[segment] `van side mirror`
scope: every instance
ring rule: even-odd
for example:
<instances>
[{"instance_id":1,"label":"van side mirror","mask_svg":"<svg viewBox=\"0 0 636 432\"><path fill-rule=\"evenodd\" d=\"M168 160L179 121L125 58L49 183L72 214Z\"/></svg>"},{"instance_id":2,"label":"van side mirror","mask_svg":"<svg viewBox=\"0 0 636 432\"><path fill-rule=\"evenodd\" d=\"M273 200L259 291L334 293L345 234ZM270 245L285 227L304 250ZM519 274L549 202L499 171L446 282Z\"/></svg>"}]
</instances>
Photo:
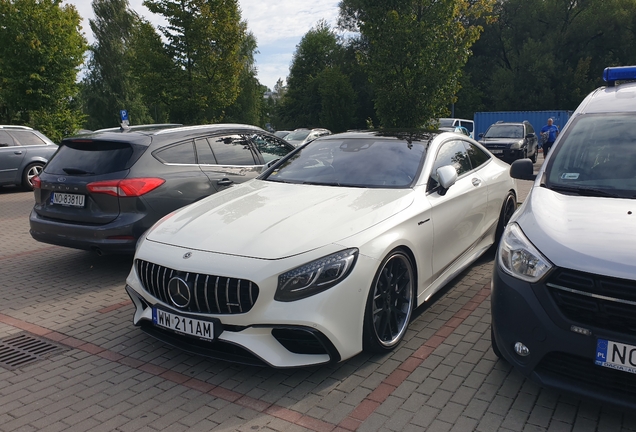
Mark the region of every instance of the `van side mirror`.
<instances>
[{"instance_id":1,"label":"van side mirror","mask_svg":"<svg viewBox=\"0 0 636 432\"><path fill-rule=\"evenodd\" d=\"M485 133L479 133L478 136L479 138L483 138L484 134Z\"/></svg>"},{"instance_id":2,"label":"van side mirror","mask_svg":"<svg viewBox=\"0 0 636 432\"><path fill-rule=\"evenodd\" d=\"M534 173L534 168L533 163L530 159L524 158L526 159L520 159L513 162L510 168L510 176L516 179L527 180L535 180L536 176Z\"/></svg>"}]
</instances>

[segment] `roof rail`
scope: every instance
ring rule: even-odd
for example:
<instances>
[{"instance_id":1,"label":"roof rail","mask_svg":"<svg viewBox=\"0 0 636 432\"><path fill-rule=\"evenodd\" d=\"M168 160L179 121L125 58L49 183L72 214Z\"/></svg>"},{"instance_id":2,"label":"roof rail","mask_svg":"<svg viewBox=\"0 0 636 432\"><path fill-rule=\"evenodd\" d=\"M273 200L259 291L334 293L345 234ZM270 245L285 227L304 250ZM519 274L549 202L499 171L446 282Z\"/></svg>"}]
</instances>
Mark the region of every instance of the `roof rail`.
<instances>
[{"instance_id":1,"label":"roof rail","mask_svg":"<svg viewBox=\"0 0 636 432\"><path fill-rule=\"evenodd\" d=\"M13 125L0 125L0 129L12 129L29 130L33 130L33 128L25 126Z\"/></svg>"}]
</instances>

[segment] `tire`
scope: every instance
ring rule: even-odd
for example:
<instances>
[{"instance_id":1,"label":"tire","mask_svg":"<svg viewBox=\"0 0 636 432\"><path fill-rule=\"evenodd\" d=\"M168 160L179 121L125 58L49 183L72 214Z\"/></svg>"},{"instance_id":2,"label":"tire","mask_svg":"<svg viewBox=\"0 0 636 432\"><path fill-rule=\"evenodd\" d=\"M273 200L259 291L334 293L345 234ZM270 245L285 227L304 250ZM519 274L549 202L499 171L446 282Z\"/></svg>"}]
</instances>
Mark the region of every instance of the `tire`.
<instances>
[{"instance_id":1,"label":"tire","mask_svg":"<svg viewBox=\"0 0 636 432\"><path fill-rule=\"evenodd\" d=\"M491 324L491 346L494 353L499 359L503 359L503 357L497 345L494 334L494 331Z\"/></svg>"},{"instance_id":2,"label":"tire","mask_svg":"<svg viewBox=\"0 0 636 432\"><path fill-rule=\"evenodd\" d=\"M381 263L371 286L366 304L363 329L363 349L368 352L379 353L385 353L394 349L404 337L410 321L415 302L415 293L416 281L414 267L410 257L401 249L394 249Z\"/></svg>"},{"instance_id":3,"label":"tire","mask_svg":"<svg viewBox=\"0 0 636 432\"><path fill-rule=\"evenodd\" d=\"M500 213L500 215L495 235L495 240L494 245L497 246L505 228L517 208L516 197L513 192L509 192L504 201Z\"/></svg>"},{"instance_id":4,"label":"tire","mask_svg":"<svg viewBox=\"0 0 636 432\"><path fill-rule=\"evenodd\" d=\"M35 162L37 163L32 163L27 166L24 171L22 177L22 187L27 190L33 190L33 186L31 180L32 178L41 173L43 168L44 164Z\"/></svg>"},{"instance_id":5,"label":"tire","mask_svg":"<svg viewBox=\"0 0 636 432\"><path fill-rule=\"evenodd\" d=\"M538 148L535 148L535 150L531 159L533 163L533 164L537 163L538 153Z\"/></svg>"}]
</instances>

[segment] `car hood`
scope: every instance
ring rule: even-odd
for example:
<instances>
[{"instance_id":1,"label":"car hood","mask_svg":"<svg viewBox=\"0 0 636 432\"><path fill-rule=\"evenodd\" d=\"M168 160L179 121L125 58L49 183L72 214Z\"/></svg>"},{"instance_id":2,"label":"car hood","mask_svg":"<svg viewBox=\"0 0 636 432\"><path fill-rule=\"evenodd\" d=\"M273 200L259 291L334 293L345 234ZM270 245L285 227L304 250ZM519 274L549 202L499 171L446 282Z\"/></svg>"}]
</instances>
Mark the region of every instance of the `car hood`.
<instances>
[{"instance_id":1,"label":"car hood","mask_svg":"<svg viewBox=\"0 0 636 432\"><path fill-rule=\"evenodd\" d=\"M220 193L180 210L153 227L147 237L148 240L193 249L219 253L265 259L277 259L292 256L330 244L356 234L394 215L410 206L413 200L412 189L372 189L290 184L253 180Z\"/></svg>"},{"instance_id":2,"label":"car hood","mask_svg":"<svg viewBox=\"0 0 636 432\"><path fill-rule=\"evenodd\" d=\"M525 208L516 218L521 228L532 243L555 265L585 272L634 280L636 273L636 215L628 212L636 213L636 200L563 195L542 187L535 187L529 196Z\"/></svg>"}]
</instances>

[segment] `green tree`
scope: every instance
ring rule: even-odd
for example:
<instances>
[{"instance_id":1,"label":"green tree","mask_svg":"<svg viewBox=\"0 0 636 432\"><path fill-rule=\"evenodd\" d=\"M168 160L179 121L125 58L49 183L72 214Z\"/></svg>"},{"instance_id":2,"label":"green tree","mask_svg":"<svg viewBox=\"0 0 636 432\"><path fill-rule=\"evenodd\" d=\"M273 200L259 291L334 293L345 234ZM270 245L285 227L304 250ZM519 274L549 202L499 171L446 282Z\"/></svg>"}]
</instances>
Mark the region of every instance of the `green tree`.
<instances>
[{"instance_id":1,"label":"green tree","mask_svg":"<svg viewBox=\"0 0 636 432\"><path fill-rule=\"evenodd\" d=\"M240 56L243 64L239 76L239 92L236 100L232 105L227 108L226 115L224 121L262 126L261 121L264 100L263 95L265 90L256 77L257 71L254 57L257 52L257 40L251 32L246 35L241 44Z\"/></svg>"},{"instance_id":2,"label":"green tree","mask_svg":"<svg viewBox=\"0 0 636 432\"><path fill-rule=\"evenodd\" d=\"M131 50L132 38L139 34L137 27L143 24L137 14L130 9L128 0L93 0L92 7L96 18L89 22L95 38L95 42L91 47L91 56L88 62L87 73L83 81L83 100L88 117L87 128L93 129L116 126L119 122L119 110L126 109L129 113L131 124L144 124L153 122L139 88L138 82L132 72L135 52Z\"/></svg>"},{"instance_id":3,"label":"green tree","mask_svg":"<svg viewBox=\"0 0 636 432\"><path fill-rule=\"evenodd\" d=\"M0 0L0 123L25 124L37 128L56 142L80 128L83 122L83 117L77 105L78 86L76 79L87 45L80 31L80 17L73 5L61 5L61 0Z\"/></svg>"},{"instance_id":4,"label":"green tree","mask_svg":"<svg viewBox=\"0 0 636 432\"><path fill-rule=\"evenodd\" d=\"M165 16L169 26L160 28L167 40L166 49L175 66L171 71L171 81L164 86L167 93L171 121L189 124L214 122L223 118L226 110L237 98L239 91L239 76L243 65L240 53L242 42L246 35L246 26L241 20L237 0L145 0L143 4L152 12Z\"/></svg>"},{"instance_id":5,"label":"green tree","mask_svg":"<svg viewBox=\"0 0 636 432\"><path fill-rule=\"evenodd\" d=\"M342 0L340 4L340 26L353 31L359 31L363 50L360 54L374 89L376 111L382 125L386 127L419 127L446 113L458 90L462 69L469 57L472 44L478 39L482 27L472 23L477 17L489 15L495 0L405 0L401 1L387 0Z\"/></svg>"},{"instance_id":6,"label":"green tree","mask_svg":"<svg viewBox=\"0 0 636 432\"><path fill-rule=\"evenodd\" d=\"M325 21L320 21L317 25L305 34L298 45L292 61L286 91L280 103L280 113L283 120L283 127L291 128L300 127L324 127L336 131L346 130L352 124L355 113L355 95L349 77L343 73L340 67L343 63L345 51L336 34Z\"/></svg>"},{"instance_id":7,"label":"green tree","mask_svg":"<svg viewBox=\"0 0 636 432\"><path fill-rule=\"evenodd\" d=\"M589 92L602 84L601 73L606 66L636 64L636 51L632 48L636 42L636 0L590 0L575 2L568 0L507 0L498 4L496 11L497 20L490 24L486 23L483 36L473 47L475 53L466 66L467 83L458 95L458 115L468 116L477 111L574 109Z\"/></svg>"}]
</instances>

